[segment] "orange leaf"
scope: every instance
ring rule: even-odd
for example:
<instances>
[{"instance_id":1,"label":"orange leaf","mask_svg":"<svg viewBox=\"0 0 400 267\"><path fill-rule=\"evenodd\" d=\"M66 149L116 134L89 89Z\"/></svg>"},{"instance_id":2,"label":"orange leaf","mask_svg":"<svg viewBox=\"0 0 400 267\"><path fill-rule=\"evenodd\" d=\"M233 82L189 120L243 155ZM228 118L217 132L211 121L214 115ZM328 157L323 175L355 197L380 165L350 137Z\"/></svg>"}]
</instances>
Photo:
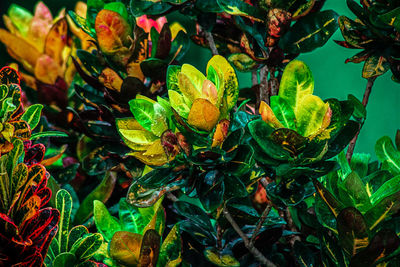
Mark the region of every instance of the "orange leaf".
<instances>
[{"instance_id":1,"label":"orange leaf","mask_svg":"<svg viewBox=\"0 0 400 267\"><path fill-rule=\"evenodd\" d=\"M284 127L282 124L276 117L269 105L267 104L263 101L261 101L259 109L259 113L261 114L262 118L263 122L264 121L272 127L275 128L282 128Z\"/></svg>"},{"instance_id":2,"label":"orange leaf","mask_svg":"<svg viewBox=\"0 0 400 267\"><path fill-rule=\"evenodd\" d=\"M37 61L36 68L35 66L34 73L36 78L40 81L47 84L55 84L56 81L58 77L63 77L62 69L61 68L54 60L54 59L49 56L45 54L43 54Z\"/></svg>"},{"instance_id":3,"label":"orange leaf","mask_svg":"<svg viewBox=\"0 0 400 267\"><path fill-rule=\"evenodd\" d=\"M64 17L55 23L47 35L45 43L45 47L44 52L52 58L54 59L55 63L59 65L60 67L63 63L63 50L67 43L68 26L67 21Z\"/></svg>"},{"instance_id":4,"label":"orange leaf","mask_svg":"<svg viewBox=\"0 0 400 267\"><path fill-rule=\"evenodd\" d=\"M207 100L202 98L199 98L194 101L188 116L188 123L193 126L201 130L210 131L212 130L218 121L220 114L220 112L217 107Z\"/></svg>"},{"instance_id":5,"label":"orange leaf","mask_svg":"<svg viewBox=\"0 0 400 267\"><path fill-rule=\"evenodd\" d=\"M99 81L105 86L108 88L115 90L118 92L120 92L123 81L121 77L113 70L109 68L105 68L102 72L99 77Z\"/></svg>"},{"instance_id":6,"label":"orange leaf","mask_svg":"<svg viewBox=\"0 0 400 267\"><path fill-rule=\"evenodd\" d=\"M224 119L220 121L217 126L214 134L213 139L212 147L221 146L225 139L228 133L230 122L226 119Z\"/></svg>"},{"instance_id":7,"label":"orange leaf","mask_svg":"<svg viewBox=\"0 0 400 267\"><path fill-rule=\"evenodd\" d=\"M131 28L127 21L120 15L114 11L103 9L98 14L95 21L95 30L97 35L98 43L102 52L111 55L115 55L115 62L121 62L125 66L132 52L129 48L131 44Z\"/></svg>"},{"instance_id":8,"label":"orange leaf","mask_svg":"<svg viewBox=\"0 0 400 267\"><path fill-rule=\"evenodd\" d=\"M210 80L206 79L207 80L204 80L202 87L202 96L206 98L208 100L215 106L218 100L218 94L216 86Z\"/></svg>"}]
</instances>

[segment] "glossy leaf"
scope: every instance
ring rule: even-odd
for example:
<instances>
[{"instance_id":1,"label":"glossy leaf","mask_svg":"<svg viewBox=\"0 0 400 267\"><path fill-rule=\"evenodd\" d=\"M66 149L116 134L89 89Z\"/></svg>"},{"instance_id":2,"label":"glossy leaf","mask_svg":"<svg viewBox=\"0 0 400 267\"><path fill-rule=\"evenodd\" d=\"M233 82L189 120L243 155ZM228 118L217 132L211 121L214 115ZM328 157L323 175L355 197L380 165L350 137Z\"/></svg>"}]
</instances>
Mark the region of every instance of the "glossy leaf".
<instances>
[{"instance_id":1,"label":"glossy leaf","mask_svg":"<svg viewBox=\"0 0 400 267\"><path fill-rule=\"evenodd\" d=\"M29 125L31 130L35 129L35 128L38 124L40 120L41 112L43 108L43 105L39 104L35 104L30 106L29 107L24 113L21 118L22 120L26 121Z\"/></svg>"},{"instance_id":2,"label":"glossy leaf","mask_svg":"<svg viewBox=\"0 0 400 267\"><path fill-rule=\"evenodd\" d=\"M120 231L121 231L121 226L118 220L112 216L110 214L107 209L107 208L101 201L95 200L94 201L94 218L97 230L99 231L107 242L110 242L115 232Z\"/></svg>"},{"instance_id":3,"label":"glossy leaf","mask_svg":"<svg viewBox=\"0 0 400 267\"><path fill-rule=\"evenodd\" d=\"M317 48L323 46L335 32L338 28L337 17L338 19L338 14L332 10L327 10L319 12L313 13L297 21L285 35L281 39L279 44L286 52L291 53L303 53L312 51Z\"/></svg>"},{"instance_id":4,"label":"glossy leaf","mask_svg":"<svg viewBox=\"0 0 400 267\"><path fill-rule=\"evenodd\" d=\"M113 173L107 172L104 177L100 184L83 200L75 216L74 220L74 224L80 224L85 222L93 213L93 200L97 200L105 202L109 199L114 188L116 180L116 175Z\"/></svg>"},{"instance_id":5,"label":"glossy leaf","mask_svg":"<svg viewBox=\"0 0 400 267\"><path fill-rule=\"evenodd\" d=\"M59 253L68 252L68 238L69 228L72 206L72 198L68 191L62 189L57 192L56 199L56 207L60 212L61 216L59 224L59 227L56 238L57 238L59 247Z\"/></svg>"},{"instance_id":6,"label":"glossy leaf","mask_svg":"<svg viewBox=\"0 0 400 267\"><path fill-rule=\"evenodd\" d=\"M399 175L400 173L400 151L396 150L391 140L388 136L384 136L378 140L375 146L375 152L378 158L382 163L385 169L386 169L391 172L392 175Z\"/></svg>"}]
</instances>

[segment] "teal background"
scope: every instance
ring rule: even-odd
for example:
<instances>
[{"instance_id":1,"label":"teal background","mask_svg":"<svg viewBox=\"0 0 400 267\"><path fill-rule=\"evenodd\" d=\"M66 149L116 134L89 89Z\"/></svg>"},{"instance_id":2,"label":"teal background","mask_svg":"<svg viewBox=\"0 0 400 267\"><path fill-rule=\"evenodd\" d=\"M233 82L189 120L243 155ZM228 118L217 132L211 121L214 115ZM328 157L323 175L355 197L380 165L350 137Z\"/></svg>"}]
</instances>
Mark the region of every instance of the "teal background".
<instances>
[{"instance_id":1,"label":"teal background","mask_svg":"<svg viewBox=\"0 0 400 267\"><path fill-rule=\"evenodd\" d=\"M361 100L363 95L366 84L366 80L361 77L362 64L344 63L345 59L355 54L358 50L350 49L346 49L335 44L333 40L342 40L340 32L338 30L325 46L313 52L301 55L299 59L304 61L308 64L312 71L315 79L315 94L324 99L333 97L342 100L347 99L347 94L352 94ZM374 147L376 140L382 136L387 135L393 138L400 125L400 118L398 110L400 109L400 84L394 83L391 79L391 74L389 72L377 79L371 93L370 100L367 109L367 120L360 134L355 150L357 152L371 153L375 159ZM207 62L211 56L210 52L197 46L192 43L189 53L182 62L189 63L204 71ZM327 0L324 9L333 9L339 14L354 17L348 9L344 0ZM8 6L12 3L16 3L31 10L36 2L31 0L2 0L0 3L0 11L1 15L7 12ZM59 0L43 0L51 9L55 14L62 6L72 10L77 1ZM239 73L239 77L240 87L250 86L250 74ZM189 25L189 32L194 30L194 24L186 18L175 15L169 19L177 19L185 25ZM7 55L4 46L0 45L0 61L2 66L11 60Z\"/></svg>"}]
</instances>

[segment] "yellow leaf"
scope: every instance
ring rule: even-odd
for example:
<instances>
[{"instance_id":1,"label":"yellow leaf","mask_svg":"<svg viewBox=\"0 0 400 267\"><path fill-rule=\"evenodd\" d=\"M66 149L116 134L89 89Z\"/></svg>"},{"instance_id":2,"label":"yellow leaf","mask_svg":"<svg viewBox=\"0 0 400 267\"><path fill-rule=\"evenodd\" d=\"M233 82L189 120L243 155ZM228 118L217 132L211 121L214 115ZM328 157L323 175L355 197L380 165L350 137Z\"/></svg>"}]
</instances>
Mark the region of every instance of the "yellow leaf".
<instances>
[{"instance_id":1,"label":"yellow leaf","mask_svg":"<svg viewBox=\"0 0 400 267\"><path fill-rule=\"evenodd\" d=\"M207 100L205 99L199 98L194 101L188 116L188 123L193 126L201 130L210 131L212 130L218 121L220 114L220 112L217 107Z\"/></svg>"},{"instance_id":2,"label":"yellow leaf","mask_svg":"<svg viewBox=\"0 0 400 267\"><path fill-rule=\"evenodd\" d=\"M35 66L37 61L41 54L36 48L23 39L14 35L3 29L0 29L0 41L5 44L12 57L18 61L22 63L22 64L28 71L33 72Z\"/></svg>"},{"instance_id":3,"label":"yellow leaf","mask_svg":"<svg viewBox=\"0 0 400 267\"><path fill-rule=\"evenodd\" d=\"M154 141L143 154L144 156L148 156L160 154L165 154L163 146L161 145L161 141L162 140L158 139Z\"/></svg>"},{"instance_id":4,"label":"yellow leaf","mask_svg":"<svg viewBox=\"0 0 400 267\"><path fill-rule=\"evenodd\" d=\"M203 83L206 78L201 72L191 65L189 64L183 64L181 70L181 71L178 75L178 84L179 88L183 95L189 99L192 103L196 98L200 98L202 94L202 89Z\"/></svg>"},{"instance_id":5,"label":"yellow leaf","mask_svg":"<svg viewBox=\"0 0 400 267\"><path fill-rule=\"evenodd\" d=\"M147 165L154 166L161 166L167 163L168 161L168 160L165 153L161 154L151 155L144 155L145 152L134 152L129 154L135 157L142 162Z\"/></svg>"},{"instance_id":6,"label":"yellow leaf","mask_svg":"<svg viewBox=\"0 0 400 267\"><path fill-rule=\"evenodd\" d=\"M182 32L187 33L185 28L180 24L177 22L173 22L170 26L170 28L172 40L174 40L177 35L180 31L184 31Z\"/></svg>"},{"instance_id":7,"label":"yellow leaf","mask_svg":"<svg viewBox=\"0 0 400 267\"><path fill-rule=\"evenodd\" d=\"M270 106L263 101L260 103L259 112L262 116L262 120L264 121L272 127L275 128L284 128L284 127L281 122L277 119Z\"/></svg>"},{"instance_id":8,"label":"yellow leaf","mask_svg":"<svg viewBox=\"0 0 400 267\"><path fill-rule=\"evenodd\" d=\"M140 66L140 62L129 62L127 66L127 72L128 76L135 77L141 80L142 81L144 81L145 77L142 71Z\"/></svg>"}]
</instances>

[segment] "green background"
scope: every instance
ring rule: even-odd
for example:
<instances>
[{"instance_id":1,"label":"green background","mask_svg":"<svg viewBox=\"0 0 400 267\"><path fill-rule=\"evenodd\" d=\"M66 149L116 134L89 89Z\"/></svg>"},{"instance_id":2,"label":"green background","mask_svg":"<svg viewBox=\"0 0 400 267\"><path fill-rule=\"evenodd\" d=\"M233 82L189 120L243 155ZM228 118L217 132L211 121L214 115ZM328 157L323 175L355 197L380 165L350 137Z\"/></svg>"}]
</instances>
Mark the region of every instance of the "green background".
<instances>
[{"instance_id":1,"label":"green background","mask_svg":"<svg viewBox=\"0 0 400 267\"><path fill-rule=\"evenodd\" d=\"M315 94L324 99L334 97L342 100L346 99L348 94L352 94L361 100L363 95L366 84L366 80L361 77L362 64L344 64L345 59L355 54L357 50L343 48L335 44L333 40L342 40L340 31L337 31L324 47L313 52L301 55L299 59L305 61L310 67L313 72L315 80ZM391 81L391 76L388 72L386 75L378 78L374 85L367 109L367 119L363 129L360 134L355 151L358 152L371 153L375 159L374 147L376 140L385 135L394 137L396 131L400 125L400 118L398 111L400 107L400 85ZM184 58L183 62L192 64L204 71L206 63L211 56L210 52L204 49L198 47L192 43L190 53ZM333 9L339 14L354 17L349 11L344 0L327 0L324 9ZM54 14L61 8L73 9L76 1L60 0L44 0L44 3L49 6ZM10 1L8 0L0 2L0 11L1 15L7 12L8 7L12 2L18 4L32 10L36 1L28 0L18 0ZM2 44L0 47L0 62L2 66L11 60L8 56ZM250 86L250 78L249 74L239 74L240 87ZM180 21L184 22L185 18L177 17ZM193 25L190 26L191 30L193 30ZM189 20L185 22L192 24ZM1 21L1 27L4 27Z\"/></svg>"}]
</instances>

